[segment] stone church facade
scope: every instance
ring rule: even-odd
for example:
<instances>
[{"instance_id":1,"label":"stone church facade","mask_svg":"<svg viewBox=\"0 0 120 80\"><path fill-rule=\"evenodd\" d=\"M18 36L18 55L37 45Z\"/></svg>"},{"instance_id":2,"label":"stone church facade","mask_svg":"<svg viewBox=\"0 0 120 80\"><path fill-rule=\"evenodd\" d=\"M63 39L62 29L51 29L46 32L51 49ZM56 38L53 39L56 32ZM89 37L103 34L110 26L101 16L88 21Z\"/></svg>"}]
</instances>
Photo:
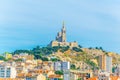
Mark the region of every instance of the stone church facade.
<instances>
[{"instance_id":1,"label":"stone church facade","mask_svg":"<svg viewBox=\"0 0 120 80\"><path fill-rule=\"evenodd\" d=\"M66 29L64 23L63 24L61 31L62 32L58 32L58 33L55 40L51 41L49 45L50 46L52 47L57 46L63 46L61 47L65 46L68 46L72 48L73 47L78 47L78 43L76 41L72 42L67 42L66 37Z\"/></svg>"}]
</instances>

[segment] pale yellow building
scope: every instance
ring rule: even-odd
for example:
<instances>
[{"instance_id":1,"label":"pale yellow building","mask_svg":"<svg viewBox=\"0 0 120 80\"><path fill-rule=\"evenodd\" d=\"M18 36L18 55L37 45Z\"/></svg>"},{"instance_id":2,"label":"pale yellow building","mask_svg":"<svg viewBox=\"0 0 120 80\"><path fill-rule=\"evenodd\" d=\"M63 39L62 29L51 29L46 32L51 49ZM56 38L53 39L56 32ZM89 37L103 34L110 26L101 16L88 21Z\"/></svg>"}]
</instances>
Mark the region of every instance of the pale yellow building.
<instances>
[{"instance_id":1,"label":"pale yellow building","mask_svg":"<svg viewBox=\"0 0 120 80\"><path fill-rule=\"evenodd\" d=\"M7 59L11 59L12 58L12 54L11 54L7 52L6 52L2 55Z\"/></svg>"},{"instance_id":2,"label":"pale yellow building","mask_svg":"<svg viewBox=\"0 0 120 80\"><path fill-rule=\"evenodd\" d=\"M106 71L106 72L110 72L111 74L112 70L112 57L105 55L100 55L99 58L99 65L100 69Z\"/></svg>"},{"instance_id":3,"label":"pale yellow building","mask_svg":"<svg viewBox=\"0 0 120 80\"><path fill-rule=\"evenodd\" d=\"M35 76L31 75L27 77L26 76L26 80L46 80L46 77L42 74L38 74L40 75L33 75Z\"/></svg>"}]
</instances>

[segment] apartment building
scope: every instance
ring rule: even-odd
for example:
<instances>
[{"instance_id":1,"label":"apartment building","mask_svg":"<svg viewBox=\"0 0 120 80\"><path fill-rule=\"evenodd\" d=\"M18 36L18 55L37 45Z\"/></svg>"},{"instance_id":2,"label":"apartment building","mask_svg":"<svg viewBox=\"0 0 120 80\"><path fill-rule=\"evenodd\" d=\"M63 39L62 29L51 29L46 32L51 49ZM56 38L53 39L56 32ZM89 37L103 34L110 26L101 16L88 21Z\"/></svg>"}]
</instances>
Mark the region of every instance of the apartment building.
<instances>
[{"instance_id":1,"label":"apartment building","mask_svg":"<svg viewBox=\"0 0 120 80\"><path fill-rule=\"evenodd\" d=\"M15 67L11 66L4 65L0 65L0 78L16 78L16 73L17 75Z\"/></svg>"}]
</instances>

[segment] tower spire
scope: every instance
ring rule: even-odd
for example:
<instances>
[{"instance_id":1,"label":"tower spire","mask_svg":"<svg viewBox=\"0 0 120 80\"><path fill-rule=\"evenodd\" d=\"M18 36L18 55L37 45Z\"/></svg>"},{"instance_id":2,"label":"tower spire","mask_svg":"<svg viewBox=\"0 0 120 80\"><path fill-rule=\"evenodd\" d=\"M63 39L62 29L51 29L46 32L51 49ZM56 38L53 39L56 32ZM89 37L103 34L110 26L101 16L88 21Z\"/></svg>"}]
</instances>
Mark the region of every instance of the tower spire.
<instances>
[{"instance_id":1,"label":"tower spire","mask_svg":"<svg viewBox=\"0 0 120 80\"><path fill-rule=\"evenodd\" d=\"M66 30L64 20L63 23L63 27L61 32L62 36L61 35L62 39L61 37L62 42L66 42Z\"/></svg>"},{"instance_id":2,"label":"tower spire","mask_svg":"<svg viewBox=\"0 0 120 80\"><path fill-rule=\"evenodd\" d=\"M63 20L63 28L65 28L65 22Z\"/></svg>"}]
</instances>

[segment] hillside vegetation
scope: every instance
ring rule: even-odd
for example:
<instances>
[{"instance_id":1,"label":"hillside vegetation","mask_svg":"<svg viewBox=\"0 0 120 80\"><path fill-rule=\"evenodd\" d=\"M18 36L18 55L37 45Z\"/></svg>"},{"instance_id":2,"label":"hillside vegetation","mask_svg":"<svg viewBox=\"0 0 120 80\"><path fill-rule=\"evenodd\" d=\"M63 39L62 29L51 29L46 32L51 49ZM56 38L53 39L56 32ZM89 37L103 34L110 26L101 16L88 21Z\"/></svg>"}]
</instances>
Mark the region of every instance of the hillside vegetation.
<instances>
[{"instance_id":1,"label":"hillside vegetation","mask_svg":"<svg viewBox=\"0 0 120 80\"><path fill-rule=\"evenodd\" d=\"M75 66L75 69L82 69L86 68L84 69L89 68L87 69L92 68L99 68L98 65L98 58L99 58L98 56L105 54L105 55L112 56L113 60L113 62L112 60L113 64L120 63L120 55L115 53L110 52L106 52L106 51L101 48L103 47L97 48L99 47L93 48L82 48L81 46L77 47L70 48L69 46L65 47L55 46L57 47L41 47L41 49L38 45L37 47L32 49L33 50L17 50L12 53L13 55L16 54L24 53L28 53L32 55L34 55L35 59L40 59L44 61L50 61L48 60L55 61L70 61L72 66Z\"/></svg>"}]
</instances>

